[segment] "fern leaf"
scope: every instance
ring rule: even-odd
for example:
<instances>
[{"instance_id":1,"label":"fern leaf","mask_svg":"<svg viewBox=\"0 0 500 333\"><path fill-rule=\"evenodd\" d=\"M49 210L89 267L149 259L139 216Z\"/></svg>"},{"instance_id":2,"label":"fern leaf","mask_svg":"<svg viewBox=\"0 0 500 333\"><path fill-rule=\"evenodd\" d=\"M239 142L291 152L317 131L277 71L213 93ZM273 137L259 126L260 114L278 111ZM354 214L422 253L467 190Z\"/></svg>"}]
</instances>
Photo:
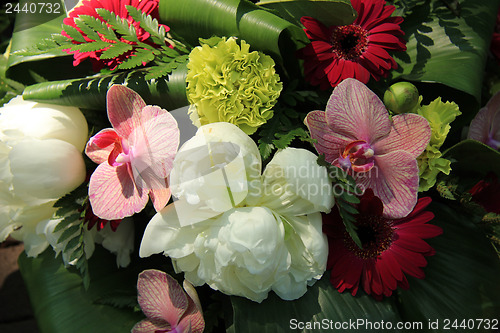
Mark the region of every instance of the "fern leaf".
<instances>
[{"instance_id":1,"label":"fern leaf","mask_svg":"<svg viewBox=\"0 0 500 333\"><path fill-rule=\"evenodd\" d=\"M95 17L86 15L80 15L79 18L80 19L89 27L104 37L109 40L118 41L120 40L118 38L112 29L104 22Z\"/></svg>"},{"instance_id":2,"label":"fern leaf","mask_svg":"<svg viewBox=\"0 0 500 333\"><path fill-rule=\"evenodd\" d=\"M63 24L63 28L64 32L66 32L74 41L78 42L85 43L86 41L82 34L75 28L71 26Z\"/></svg>"},{"instance_id":3,"label":"fern leaf","mask_svg":"<svg viewBox=\"0 0 500 333\"><path fill-rule=\"evenodd\" d=\"M85 19L85 17L89 18L90 16L85 15L81 15L81 16L74 19L74 21L78 28L90 39L94 41L100 41L101 39L98 33L86 24Z\"/></svg>"},{"instance_id":4,"label":"fern leaf","mask_svg":"<svg viewBox=\"0 0 500 333\"><path fill-rule=\"evenodd\" d=\"M173 69L177 68L177 64L174 65L169 63L169 64L155 66L148 68L148 71L145 77L146 80L151 80L163 77L171 73L172 73Z\"/></svg>"},{"instance_id":5,"label":"fern leaf","mask_svg":"<svg viewBox=\"0 0 500 333\"><path fill-rule=\"evenodd\" d=\"M126 5L129 15L136 21L140 23L141 28L150 34L150 38L155 44L162 45L166 45L165 40L165 31L163 27L160 28L157 20L152 18L151 16L144 13L138 9L130 5Z\"/></svg>"},{"instance_id":6,"label":"fern leaf","mask_svg":"<svg viewBox=\"0 0 500 333\"><path fill-rule=\"evenodd\" d=\"M110 11L103 8L96 8L96 12L106 21L110 24L111 27L125 39L134 42L138 42L137 35L134 27L129 24L127 20L122 18Z\"/></svg>"},{"instance_id":7,"label":"fern leaf","mask_svg":"<svg viewBox=\"0 0 500 333\"><path fill-rule=\"evenodd\" d=\"M124 62L118 66L118 69L130 69L141 66L145 63L152 61L155 57L154 53L150 50L139 49L134 55L129 58Z\"/></svg>"},{"instance_id":8,"label":"fern leaf","mask_svg":"<svg viewBox=\"0 0 500 333\"><path fill-rule=\"evenodd\" d=\"M95 41L95 42L79 44L75 45L71 47L71 51L86 52L92 52L100 50L107 48L111 44L101 41Z\"/></svg>"},{"instance_id":9,"label":"fern leaf","mask_svg":"<svg viewBox=\"0 0 500 333\"><path fill-rule=\"evenodd\" d=\"M80 213L76 212L65 217L60 221L54 229L53 233L55 233L67 228L70 224L76 221L80 218Z\"/></svg>"},{"instance_id":10,"label":"fern leaf","mask_svg":"<svg viewBox=\"0 0 500 333\"><path fill-rule=\"evenodd\" d=\"M76 235L74 234L81 230L79 225L73 225L63 231L61 235L58 239L57 243L62 243L69 239L70 237Z\"/></svg>"},{"instance_id":11,"label":"fern leaf","mask_svg":"<svg viewBox=\"0 0 500 333\"><path fill-rule=\"evenodd\" d=\"M113 44L112 45L100 55L100 59L112 59L118 57L123 54L133 49L133 45L121 42L120 42Z\"/></svg>"}]
</instances>

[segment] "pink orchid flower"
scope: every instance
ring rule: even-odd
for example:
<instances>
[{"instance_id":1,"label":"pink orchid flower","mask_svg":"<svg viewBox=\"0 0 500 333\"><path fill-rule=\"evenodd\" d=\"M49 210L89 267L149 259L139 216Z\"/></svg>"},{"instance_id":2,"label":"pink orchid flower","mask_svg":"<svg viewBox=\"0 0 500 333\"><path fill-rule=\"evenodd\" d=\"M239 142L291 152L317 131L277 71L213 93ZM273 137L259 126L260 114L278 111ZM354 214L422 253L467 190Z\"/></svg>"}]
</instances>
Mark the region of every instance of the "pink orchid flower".
<instances>
[{"instance_id":1,"label":"pink orchid flower","mask_svg":"<svg viewBox=\"0 0 500 333\"><path fill-rule=\"evenodd\" d=\"M391 121L384 105L380 99L362 83L354 79L346 79L335 88L327 104L326 111L311 111L304 120L311 133L312 138L318 140L314 145L319 154L324 154L327 161L349 172L363 189L371 188L376 196L380 198L384 205L384 216L391 218L402 218L411 212L417 201L419 174L416 158L420 155L429 143L431 132L427 119L415 114L406 114L394 116Z\"/></svg>"},{"instance_id":2,"label":"pink orchid flower","mask_svg":"<svg viewBox=\"0 0 500 333\"><path fill-rule=\"evenodd\" d=\"M205 324L198 297L194 288L189 283L185 281L184 286L188 295L183 291L177 281L169 275L161 271L150 269L152 270L146 270L139 274L137 286L138 290L138 301L142 310L147 317L135 325L132 330L133 333L168 332L183 333L187 332L200 333L204 330Z\"/></svg>"},{"instance_id":3,"label":"pink orchid flower","mask_svg":"<svg viewBox=\"0 0 500 333\"><path fill-rule=\"evenodd\" d=\"M150 196L156 211L162 210L170 198L171 194L167 181L179 143L179 129L176 121L169 112L157 106L146 105L143 99L134 91L124 86L114 85L107 92L107 107L108 117L113 128L104 129L91 138L87 144L85 152L90 159L99 165L90 178L89 187L89 198L94 214L103 219L110 220L121 219L141 211L146 205Z\"/></svg>"},{"instance_id":4,"label":"pink orchid flower","mask_svg":"<svg viewBox=\"0 0 500 333\"><path fill-rule=\"evenodd\" d=\"M489 100L485 107L481 108L475 117L471 122L468 135L468 138L479 141L491 147L496 150L500 150L500 92L498 92Z\"/></svg>"}]
</instances>

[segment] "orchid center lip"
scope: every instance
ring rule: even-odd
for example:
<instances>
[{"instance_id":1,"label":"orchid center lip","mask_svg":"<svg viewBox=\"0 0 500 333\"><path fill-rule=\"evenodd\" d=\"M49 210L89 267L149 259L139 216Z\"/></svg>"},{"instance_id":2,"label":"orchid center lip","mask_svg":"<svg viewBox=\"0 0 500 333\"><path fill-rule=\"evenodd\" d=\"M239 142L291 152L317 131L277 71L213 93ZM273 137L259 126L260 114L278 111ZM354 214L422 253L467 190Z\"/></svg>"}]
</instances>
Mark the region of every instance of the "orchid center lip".
<instances>
[{"instance_id":1,"label":"orchid center lip","mask_svg":"<svg viewBox=\"0 0 500 333\"><path fill-rule=\"evenodd\" d=\"M351 170L355 172L366 172L370 170L374 167L374 157L375 153L373 148L366 141L362 140L356 140L348 144L341 155L337 160L337 165L344 169Z\"/></svg>"}]
</instances>

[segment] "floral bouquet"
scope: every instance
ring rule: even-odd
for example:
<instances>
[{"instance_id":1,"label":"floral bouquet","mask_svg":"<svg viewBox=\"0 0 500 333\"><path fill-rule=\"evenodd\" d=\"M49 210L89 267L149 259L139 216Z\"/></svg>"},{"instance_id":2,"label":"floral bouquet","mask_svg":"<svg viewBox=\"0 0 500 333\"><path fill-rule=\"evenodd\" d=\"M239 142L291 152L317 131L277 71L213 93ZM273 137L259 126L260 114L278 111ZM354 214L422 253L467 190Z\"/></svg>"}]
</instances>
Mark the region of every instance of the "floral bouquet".
<instances>
[{"instance_id":1,"label":"floral bouquet","mask_svg":"<svg viewBox=\"0 0 500 333\"><path fill-rule=\"evenodd\" d=\"M0 84L0 242L10 237L24 242L25 252L18 260L41 332L168 332L405 331L448 331L491 332L500 329L500 239L500 56L497 32L499 0L442 0L82 0L77 3L58 0L21 0L3 5Z\"/></svg>"}]
</instances>

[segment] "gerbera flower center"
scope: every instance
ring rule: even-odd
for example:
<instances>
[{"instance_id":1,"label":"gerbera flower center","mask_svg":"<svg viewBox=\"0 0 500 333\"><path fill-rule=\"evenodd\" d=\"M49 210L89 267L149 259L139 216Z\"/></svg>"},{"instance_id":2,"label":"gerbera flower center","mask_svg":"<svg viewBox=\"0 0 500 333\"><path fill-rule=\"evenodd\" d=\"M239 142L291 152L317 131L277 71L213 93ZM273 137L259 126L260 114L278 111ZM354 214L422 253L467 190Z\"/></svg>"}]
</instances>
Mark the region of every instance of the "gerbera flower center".
<instances>
[{"instance_id":1,"label":"gerbera flower center","mask_svg":"<svg viewBox=\"0 0 500 333\"><path fill-rule=\"evenodd\" d=\"M368 44L368 32L360 26L351 24L346 26L338 26L334 27L331 37L331 43L333 47L332 52L336 53L338 57L348 60L354 60L360 57L365 50Z\"/></svg>"},{"instance_id":2,"label":"gerbera flower center","mask_svg":"<svg viewBox=\"0 0 500 333\"><path fill-rule=\"evenodd\" d=\"M357 140L350 143L345 147L344 151L341 155L337 160L337 164L342 168L347 170L351 169L356 172L366 172L372 169L374 165L374 151L372 147L365 141L361 140Z\"/></svg>"},{"instance_id":3,"label":"gerbera flower center","mask_svg":"<svg viewBox=\"0 0 500 333\"><path fill-rule=\"evenodd\" d=\"M347 231L344 232L344 241L347 249L358 257L363 259L376 258L382 253L390 247L393 237L393 229L388 220L380 216L372 215L361 215L357 220L357 233L362 244L362 248L359 248L349 235Z\"/></svg>"}]
</instances>

